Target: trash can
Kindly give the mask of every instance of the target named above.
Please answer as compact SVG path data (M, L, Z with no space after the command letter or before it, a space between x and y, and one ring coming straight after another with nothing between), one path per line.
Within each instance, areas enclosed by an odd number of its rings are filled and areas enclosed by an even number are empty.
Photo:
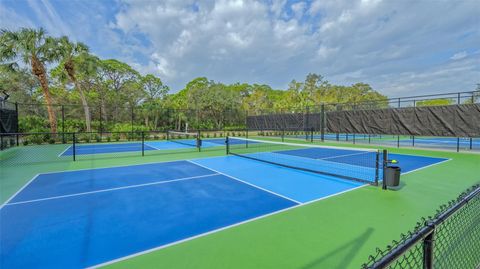
M400 181L400 177L401 169L399 166L387 166L385 170L385 182L387 187L395 187L399 186Z

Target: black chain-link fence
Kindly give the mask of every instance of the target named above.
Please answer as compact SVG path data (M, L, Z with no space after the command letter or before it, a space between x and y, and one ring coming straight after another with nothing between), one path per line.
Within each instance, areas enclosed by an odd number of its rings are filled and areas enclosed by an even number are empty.
M402 234L398 241L393 241L392 244L383 249L377 249L375 255L370 256L368 262L362 265L362 269L371 268L390 268L394 269L399 268L440 268L451 269L455 268L468 269L474 269L479 268L480 264L480 184L477 184L464 192L456 199L441 207L434 216L423 219L416 225L414 229L406 234Z
M243 110L239 109L233 109L219 110L214 108L205 110L183 109L174 109L158 107L133 106L120 106L107 109L101 106L90 106L86 109L80 105L50 105L53 117L48 114L48 105L37 103L38 104L6 103L5 104L18 110L19 120L19 132L52 132L51 126L55 124L57 132L123 132L132 131L165 130L207 129L211 130L232 129L245 128L246 117L247 113Z
M89 117L85 116L86 109L80 105L52 105L50 116L46 104L16 104L4 102L2 106L18 110L19 132L27 133L52 132L52 114L56 122L56 132L62 133L83 132L125 132L159 130L163 131L170 130L186 131L199 130L232 130L248 128L253 131L257 131L264 135L273 134L287 138L372 144L395 147L419 147L423 148L480 151L480 137L444 137L400 135L396 134L332 133L327 130L325 117L318 116L332 112L339 111L392 108L401 108L433 106L455 104L471 104L480 102L480 91L463 92L407 97L357 102L315 105L306 107L282 108L252 112L236 108L219 110L214 108L199 110L169 109L160 105L152 106L143 105L106 107L100 104L88 107ZM86 124L88 117L90 124Z

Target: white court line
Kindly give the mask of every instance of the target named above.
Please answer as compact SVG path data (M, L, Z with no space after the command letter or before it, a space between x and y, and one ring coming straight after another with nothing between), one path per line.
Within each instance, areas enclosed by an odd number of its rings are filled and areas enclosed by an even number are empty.
M319 198L305 203L301 203L290 207L279 210L260 216L253 218L220 228L207 232L190 237L170 243L139 252L126 256L106 262L102 263L89 267L90 268L98 268L102 267L125 260L129 259L149 253L172 246L206 236L215 233L225 230L233 228L244 224L275 215L298 208L329 198L362 188L366 186L370 186L369 184L365 184L357 187L340 192L330 195Z
M443 160L443 161L432 164L418 168L404 173L400 173L403 175L414 172L424 169L437 165L453 160L451 159L445 159L447 160Z
M73 194L57 196L45 198L29 200L5 204L8 206L16 205L21 204L37 202L42 201L58 199L72 197L85 195L106 192L120 190L147 186L163 184L175 182L188 180L202 178L211 176L220 175L217 173L213 173L211 174L198 176L188 177L170 180L153 182L142 184L132 185L114 188L105 189L93 191L77 193Z
M84 168L72 170L63 170L57 171L40 173L43 174L51 174L64 173L81 171L92 170L101 170L113 168L118 168L134 166L148 165L157 164L162 164L178 162L184 162L187 160L176 160L172 161L159 161L142 163L134 164L128 164L112 166L107 167L89 168Z
M138 142L138 145L129 145L129 143L123 143L127 146L120 146L124 144L85 144L83 145L79 144L76 149L77 155L88 155L109 154L116 153L129 152L133 152L131 151L124 151L102 152L95 152L95 150L112 149L125 149L136 148L140 145L140 149L137 151L141 151L141 144L142 143ZM73 147L70 145L64 151L60 153L57 157L66 157L66 156L62 156L65 152L71 148ZM162 150L158 148L150 145L151 144L145 143L145 145L153 149L160 150ZM93 153L89 153L83 154L82 151L85 152L93 151ZM85 146L91 146L93 145L96 147L92 147L88 148ZM115 145L115 147L111 147L108 145Z
M144 144L147 145L147 146L152 148L156 150L163 150L161 149L156 147L147 142Z
M331 159L333 158L344 157L358 155L371 153L373 152L359 152L361 153L356 153L348 154L333 156L332 157L318 158L319 159L325 160L327 159Z
M110 147L105 146L91 147L83 147L79 145L77 146L76 151L76 152L87 151L93 151L92 155L93 154L95 154L95 151L99 150L122 149L138 149L138 151L141 151L141 144L133 146L134 145L122 146L117 145ZM115 151L111 153L116 153ZM116 151L119 152L123 152L121 151Z
M23 186L8 199L0 206L0 210L16 196L24 189L30 184L31 184L31 182L37 178L40 174L37 174L32 178Z
M60 153L57 157L64 157L62 155L69 149L73 146L68 146L65 150Z
M288 200L294 202L298 204L302 204L302 203L293 199L274 192L263 188L258 186L242 180L227 174L221 172L203 165L197 163L191 160L186 160L186 161L206 169L219 174L223 175L227 177L243 183L269 193L274 195Z

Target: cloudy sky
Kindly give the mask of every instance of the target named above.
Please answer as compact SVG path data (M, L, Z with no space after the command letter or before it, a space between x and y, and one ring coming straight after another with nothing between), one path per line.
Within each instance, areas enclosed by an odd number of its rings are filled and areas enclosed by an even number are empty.
M392 97L442 92L474 90L480 78L480 0L377 0L251 1L247 0L219 1L172 0L162 1L108 0L0 0L0 27L13 30L22 27L44 27L52 36L67 35L72 39L89 45L93 53L103 58L115 58L126 62L142 72L156 74L175 91L182 89L186 83L196 77L203 76L226 83L243 82L268 84L275 88L284 89L292 79L302 80L311 72L323 75L329 82L345 85L361 82L369 83L377 90Z

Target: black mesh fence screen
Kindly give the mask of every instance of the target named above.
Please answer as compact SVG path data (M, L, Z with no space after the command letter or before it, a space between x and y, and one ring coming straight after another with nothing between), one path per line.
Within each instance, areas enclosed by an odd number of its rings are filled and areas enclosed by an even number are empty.
M412 135L466 137L473 137L480 136L480 104L463 104L459 105L403 108L363 110L336 111L326 112L326 126L328 132L337 133L375 134Z
M261 135L281 137L283 142L285 138L346 142L356 144L376 144L394 147L418 147L430 149L480 151L480 91L419 96L350 103L324 104L307 107L301 110L296 108L287 113L288 109L265 111L247 117L247 128L256 131ZM311 139L301 133L303 132L312 132Z
M18 132L18 116L16 110L12 110L8 109L0 108L0 133L13 133Z

